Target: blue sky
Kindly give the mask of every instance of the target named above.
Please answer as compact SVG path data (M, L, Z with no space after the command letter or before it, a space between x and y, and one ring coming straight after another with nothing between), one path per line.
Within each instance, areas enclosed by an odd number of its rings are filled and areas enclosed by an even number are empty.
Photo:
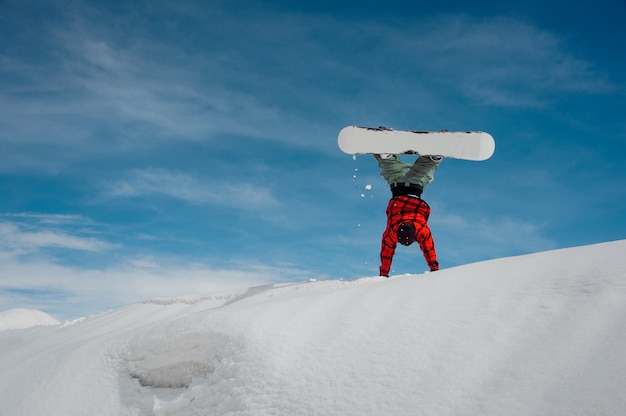
M379 250L389 192L372 157L343 155L336 146L337 132L346 125L390 126L397 129L487 131L496 139L496 153L486 162L445 160L423 196L432 207L431 224L443 268L489 259L626 238L626 82L626 3L622 0L570 2L540 0L513 6L504 2L359 2L221 1L4 1L0 4L0 310L18 307L39 308L61 319L72 319L150 297L205 293L263 284L333 278L349 279L377 274ZM418 247L399 248L392 273L420 273L427 269Z

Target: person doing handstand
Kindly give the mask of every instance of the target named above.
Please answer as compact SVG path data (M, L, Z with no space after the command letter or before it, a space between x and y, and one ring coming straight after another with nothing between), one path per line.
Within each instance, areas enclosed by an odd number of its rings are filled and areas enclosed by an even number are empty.
M417 241L423 253L425 259L431 271L440 270L434 243L428 222L430 207L421 197L424 187L433 181L435 172L442 160L443 156L420 155L416 161L412 164L401 161L397 155L381 154L373 155L381 168L381 175L388 183L392 192L392 196L386 209L387 221L386 228L382 236L381 253L380 251L381 264L379 270L381 276L388 277L398 241L402 245L408 246Z

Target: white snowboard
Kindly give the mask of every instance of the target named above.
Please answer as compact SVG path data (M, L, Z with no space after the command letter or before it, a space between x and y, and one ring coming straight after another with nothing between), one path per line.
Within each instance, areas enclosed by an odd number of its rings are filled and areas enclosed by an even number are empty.
M354 126L349 126L342 129L338 136L338 144L340 149L347 154L406 154L439 155L449 158L453 158L477 161L482 161L490 158L495 150L495 141L489 133L483 132L451 132L447 131L431 132L426 132L388 129L384 127L373 128Z

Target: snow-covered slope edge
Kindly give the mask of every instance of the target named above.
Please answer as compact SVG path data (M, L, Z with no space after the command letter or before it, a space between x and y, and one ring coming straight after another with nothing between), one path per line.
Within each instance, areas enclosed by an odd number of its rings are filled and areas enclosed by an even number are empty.
M626 240L589 246L484 262L422 275L365 278L354 281L326 281L254 288L233 294L152 301L128 306L69 325L0 332L0 394L4 412L13 415L149 415L266 414L523 415L618 415L626 408L623 387L626 383L626 280Z
M56 319L42 311L24 308L16 308L0 312L0 331L11 329L22 329L40 325L57 325L60 323Z

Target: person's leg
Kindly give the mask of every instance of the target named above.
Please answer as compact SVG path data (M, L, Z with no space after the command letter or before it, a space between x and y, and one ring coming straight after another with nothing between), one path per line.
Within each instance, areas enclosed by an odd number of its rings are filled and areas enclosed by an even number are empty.
M432 157L428 155L420 155L408 172L405 177L407 182L418 184L423 187L424 187L434 180L434 173L441 163L442 157Z
M381 173L384 179L390 184L400 182L405 182L405 176L411 168L411 164L401 161L398 156L394 154L387 158L383 158L379 155L375 153L374 157L378 163L381 169Z

